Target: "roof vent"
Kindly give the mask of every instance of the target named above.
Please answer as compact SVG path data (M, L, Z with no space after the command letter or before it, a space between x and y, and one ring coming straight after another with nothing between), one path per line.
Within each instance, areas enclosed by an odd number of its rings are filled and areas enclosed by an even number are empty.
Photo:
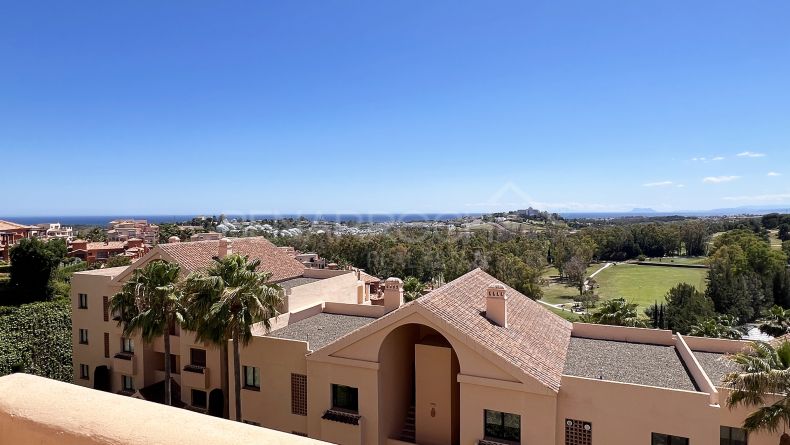
M486 318L493 323L502 327L507 327L507 300L506 289L504 285L500 283L491 283L486 290Z
M219 240L218 257L221 259L233 253L232 244L232 240L228 238L223 238Z

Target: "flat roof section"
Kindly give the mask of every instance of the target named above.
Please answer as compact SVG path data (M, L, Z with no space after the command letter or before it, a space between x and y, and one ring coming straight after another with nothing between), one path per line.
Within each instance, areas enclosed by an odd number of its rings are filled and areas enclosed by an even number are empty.
M103 268L96 269L77 272L75 273L86 275L96 275L114 277L118 275L130 266L117 266L119 267Z
M267 336L279 338L304 341L308 341L308 348L313 351L317 350L333 342L343 336L377 319L373 317L369 317L324 313L319 313L311 317L292 323L280 329L270 332Z
M737 371L738 369L736 364L727 358L728 354L708 352L692 351L703 369L710 379L714 386L721 386L723 377L728 373Z
M632 343L617 341L571 337L563 374L567 375L625 383L692 391L698 390L677 352L673 346Z
M287 290L303 285L322 280L318 278L298 277L290 279L277 283L277 284L285 290Z

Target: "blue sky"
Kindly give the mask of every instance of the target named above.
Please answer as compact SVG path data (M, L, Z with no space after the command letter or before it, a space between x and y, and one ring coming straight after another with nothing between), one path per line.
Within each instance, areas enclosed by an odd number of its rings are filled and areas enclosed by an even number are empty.
M0 154L3 161L1 215L36 215L242 213L468 212L508 209L529 204L553 210L614 211L646 206L659 210L705 209L749 205L790 205L790 3L783 1L590 1L572 2L446 1L344 2L323 0L312 2L151 1L7 2L0 17Z

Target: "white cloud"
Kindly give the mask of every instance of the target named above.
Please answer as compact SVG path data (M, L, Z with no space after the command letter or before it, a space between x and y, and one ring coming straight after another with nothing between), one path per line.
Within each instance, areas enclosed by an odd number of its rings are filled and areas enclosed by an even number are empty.
M721 183L728 182L736 180L740 178L740 176L712 176L710 177L705 177L703 180L704 183Z
M781 175L781 173L776 172L772 171L767 173L767 176L772 177L782 176Z
M663 187L670 186L674 184L672 181L661 181L657 182L653 182L642 184L643 187Z
M721 156L717 156L709 158L707 157L701 156L703 157L695 157L691 158L691 161L699 162L703 162L705 163L713 161L721 161L725 159L725 157Z
M736 196L724 197L723 200L734 201L759 202L781 202L790 201L790 193L783 193L779 194L766 194L762 195L740 196Z
M683 184L677 184L676 187L679 188L683 188L686 186Z
M754 158L767 156L763 153L760 153L748 151L744 151L744 152L739 153L735 156L741 157L745 157Z

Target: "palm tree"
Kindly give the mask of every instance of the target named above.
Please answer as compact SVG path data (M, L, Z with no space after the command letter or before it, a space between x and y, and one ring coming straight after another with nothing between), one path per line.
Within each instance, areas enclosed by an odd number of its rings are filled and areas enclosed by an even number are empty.
M261 260L251 260L238 254L231 254L216 261L210 269L203 273L192 274L188 277L186 286L191 317L187 327L194 330L198 339L220 345L227 364L227 341L233 339L233 357L235 388L235 402L236 420L241 422L241 374L239 352L239 344L247 345L252 336L251 327L261 321L266 331L270 329L270 319L278 315L277 308L282 304L281 287L268 282L272 274L257 271ZM224 394L229 393L223 388Z
M786 310L777 305L775 305L769 309L767 318L762 321L759 327L761 332L775 337L778 337L790 332L790 309Z
M426 286L416 277L410 276L411 277L406 277L403 283L404 294L404 298L406 302L412 301L422 296Z
M737 318L732 315L719 315L721 316L705 318L690 327L689 335L693 336L732 339L741 339L746 332L746 329L737 325Z
M599 309L592 313L582 316L582 321L590 323L624 326L635 327L646 327L646 322L638 317L637 309L638 305L636 303L628 302L622 298L602 301Z
M141 268L135 269L132 278L124 284L120 292L110 300L110 306L113 312L121 315L118 323L123 329L123 335L127 337L140 333L144 342L149 343L161 336L163 337L165 358L164 362L165 372L164 398L167 405L172 405L171 387L170 330L174 324L181 325L184 321L183 294L178 284L180 268L178 264L156 260Z
M784 341L777 345L763 342L754 342L748 351L739 353L730 357L740 370L724 375L723 381L731 390L727 400L728 407L732 409L738 406L757 407L757 409L745 419L743 427L747 432L760 431L776 432L780 428L790 424L790 399L788 398L790 390L790 342ZM772 404L766 406L766 398L768 394L780 396L779 400ZM783 434L781 444L790 443L790 436Z

